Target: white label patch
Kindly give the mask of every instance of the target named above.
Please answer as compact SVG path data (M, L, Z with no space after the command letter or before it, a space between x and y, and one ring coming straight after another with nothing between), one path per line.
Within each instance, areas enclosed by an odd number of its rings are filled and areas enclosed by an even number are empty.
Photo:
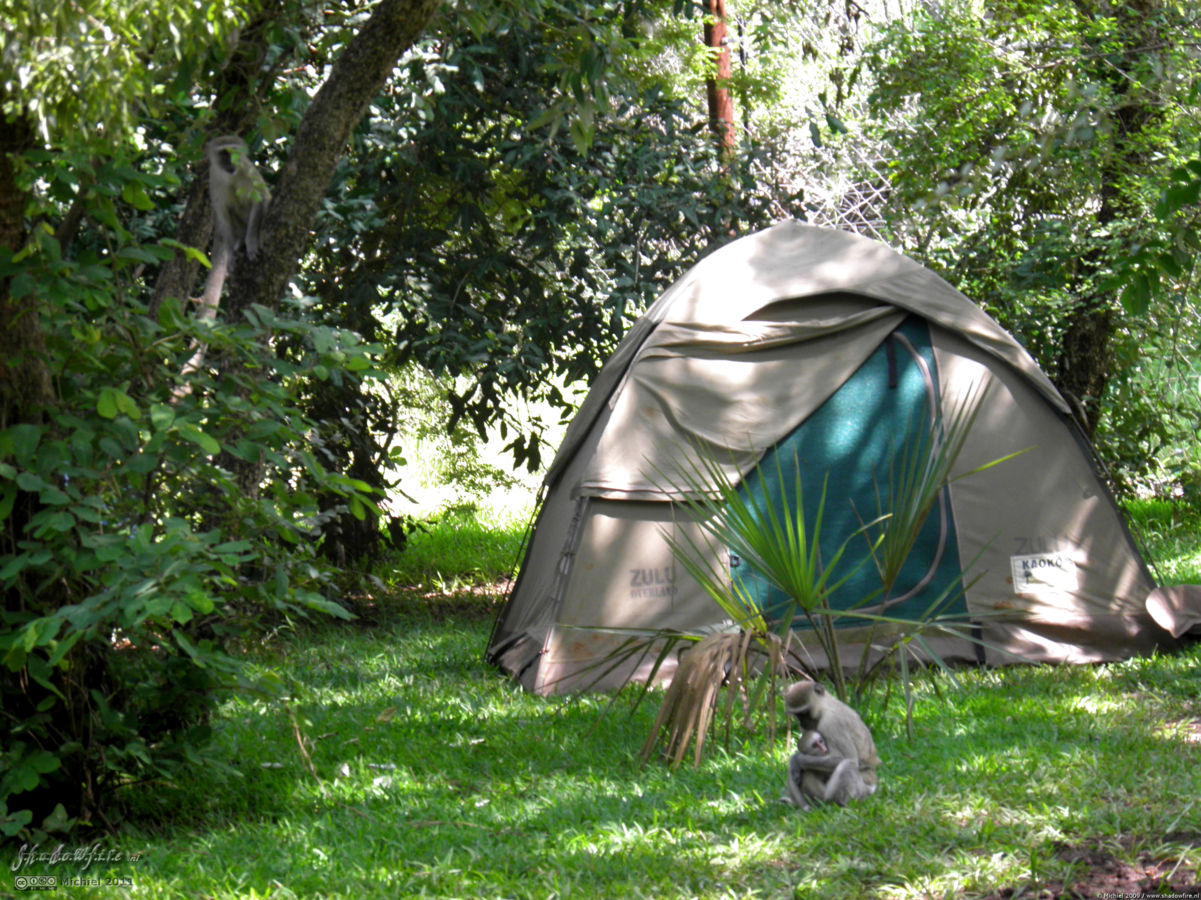
M1077 590L1079 586L1077 564L1070 554L1060 552L1013 556L1010 559L1012 577L1015 594L1042 594L1067 592Z

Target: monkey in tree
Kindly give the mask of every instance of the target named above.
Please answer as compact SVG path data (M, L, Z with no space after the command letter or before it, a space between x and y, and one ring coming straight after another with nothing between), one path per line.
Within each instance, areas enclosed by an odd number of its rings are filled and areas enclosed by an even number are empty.
M271 198L270 192L261 174L250 160L245 142L234 134L211 139L205 147L209 165L209 185L215 228L211 266L199 304L198 318L211 320L216 317L224 284L238 249L244 248L248 257L254 261L261 248L261 223ZM181 375L185 377L196 371L203 363L206 348L198 343L191 358L182 368ZM177 401L191 390L190 384L183 384L174 392Z
M233 253L244 246L249 258L253 261L259 254L261 221L271 199L270 192L261 174L250 160L245 142L237 136L229 135L215 138L208 143L206 150L210 165L210 194L215 220L217 241L225 243Z
M871 734L858 714L848 706L829 694L823 686L814 682L799 682L790 686L785 696L786 710L796 716L804 731L798 741L798 749L790 759L784 801L804 809L810 808L809 799L846 805L849 800L863 798L875 792L878 781L876 770L880 763Z

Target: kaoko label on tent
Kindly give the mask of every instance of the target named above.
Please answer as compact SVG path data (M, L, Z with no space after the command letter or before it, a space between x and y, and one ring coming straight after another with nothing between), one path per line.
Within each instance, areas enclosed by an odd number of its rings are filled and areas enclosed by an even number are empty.
M1011 571L1015 594L1042 594L1067 592L1077 590L1079 586L1077 565L1071 554L1066 552L1010 556Z

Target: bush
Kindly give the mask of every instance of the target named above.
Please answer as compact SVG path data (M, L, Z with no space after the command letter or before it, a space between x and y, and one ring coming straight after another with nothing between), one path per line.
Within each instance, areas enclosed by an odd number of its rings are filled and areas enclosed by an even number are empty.
M324 469L312 451L317 428L292 402L298 385L312 373L335 382L369 369L367 350L353 336L262 308L251 309L238 325L198 324L187 319L176 301L165 302L154 317L121 290L122 255L63 260L53 239L46 235L26 261L0 260L0 279L10 278L14 298L36 290L39 310L58 402L37 421L0 429L0 710L0 836L112 822L121 813L123 788L163 778L204 759L208 717L223 690L250 687L270 691L270 683L247 681L236 649L261 625L315 612L349 615L322 593L329 573L318 560L323 521L346 509L362 518L374 510L365 485ZM200 339L209 346L207 364L181 385L180 372ZM339 510L322 510L315 498L332 491L345 499ZM293 349L285 360L270 349L283 333ZM158 257L138 247L139 262Z

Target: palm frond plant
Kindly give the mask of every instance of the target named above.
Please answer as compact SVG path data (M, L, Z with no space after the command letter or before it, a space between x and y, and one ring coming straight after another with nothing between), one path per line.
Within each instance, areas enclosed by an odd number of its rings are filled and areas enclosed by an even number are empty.
M1020 450L995 459L958 474L951 473L988 393L972 384L943 414L932 408L930 427L907 430L908 438L890 460L887 501L876 491L876 517L862 524L861 532L880 582L879 618L873 618L859 661L855 682L857 699L862 696L875 671L897 651L917 643L925 657L942 664L922 635L936 625L953 630L958 618L943 614L968 588L961 577L940 592L917 619L894 620L882 614L925 589L941 557L943 541L924 578L901 593L896 592L898 580L935 506L939 504L945 540L949 484L988 470L1026 451ZM897 622L901 627L892 629L892 642L882 648L874 642L882 623ZM860 614L870 613L864 600L859 609ZM971 570L974 559L963 570Z
M739 628L760 636L774 635L781 641L789 637L798 615L806 621L833 667L841 672L841 659L828 608L828 597L868 562L866 556L841 573L843 557L857 535L849 535L827 560L822 558L821 537L827 494L825 482L812 521L806 522L800 467L794 459L792 488L781 492L776 502L745 492L711 456L699 452L677 465L675 473L661 475L663 486L682 499L679 504L701 525L706 539L700 543L685 529L682 540L667 532L664 536L677 560ZM733 555L789 598L786 606L769 617L742 579L731 576L724 563ZM774 457L777 480L784 484L783 467L778 456ZM840 696L846 689L835 676Z
M768 740L775 740L778 679L803 669L803 650L791 626L799 615L807 620L828 659L840 662L832 667L838 680L842 675L837 639L828 607L828 595L853 574L866 558L838 578L833 577L852 538L848 537L827 562L822 559L819 541L826 497L824 488L814 520L806 523L798 465L790 498L785 491L780 509L767 500L744 493L712 456L699 452L686 457L672 473L657 473L662 487L680 498L679 505L702 525L703 537L698 540L685 528L682 540L669 532L664 535L676 558L733 623L730 632L710 635L683 653L652 732L642 749L642 759L647 761L661 738L666 740L665 755L672 766L680 764L690 743L695 741L694 761L698 763L715 714L720 686L727 685L726 730L729 735L736 696L741 697L747 726L766 700L769 707ZM744 582L729 575L724 563L732 553L762 574L790 600L782 613L768 618ZM777 459L777 476L784 477Z
M641 750L644 762L662 739L669 764L678 765L692 740L698 762L716 712L721 686L729 688L723 718L729 735L735 696L741 697L747 725L766 700L768 738L775 739L777 682L790 673L814 669L804 641L811 636L820 651L837 697L862 702L868 684L887 664L897 664L906 687L907 720L913 702L908 686L911 663L946 665L924 636L932 632L978 641L966 616L947 612L966 589L962 575L941 591L915 619L891 614L888 609L917 592L912 588L900 597L894 593L904 565L936 503L951 482L984 471L1018 454L1009 454L952 477L954 465L980 410L984 392L967 391L944 416L936 416L892 455L886 500L877 490L877 514L844 539L827 559L821 555L823 518L828 500L825 481L812 518L806 518L799 464L794 465L791 486L772 499L746 491L711 454L695 446L670 473L656 472L658 484L702 528L700 539L689 529L664 534L677 560L733 623L730 633L709 636L684 653L652 732ZM787 597L786 607L769 615L744 582L726 566L734 555ZM878 574L878 586L846 609L832 609L829 598L869 561ZM863 626L850 632L860 653L854 684L848 685L839 625L849 621ZM775 455L777 483L786 484L779 454ZM850 550L864 540L868 551L856 560ZM803 638L795 626L808 626Z

